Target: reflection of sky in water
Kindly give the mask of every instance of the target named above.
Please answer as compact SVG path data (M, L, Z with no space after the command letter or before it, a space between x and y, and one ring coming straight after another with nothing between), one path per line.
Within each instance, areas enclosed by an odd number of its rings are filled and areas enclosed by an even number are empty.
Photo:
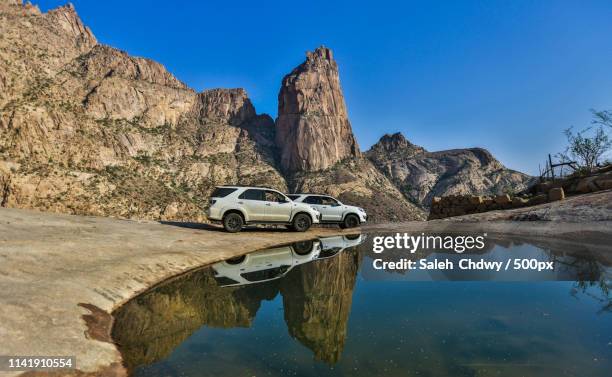
M612 314L604 308L610 304L609 294L601 289L611 282L605 279L592 284L564 281L580 275L575 268L593 269L593 261L575 263L576 256L570 257L572 266L568 271L510 274L498 277L495 273L459 271L441 274L419 271L388 273L372 270L370 257L376 257L364 244L361 251L346 250L333 258L297 266L281 279L237 289L226 306L194 325L194 329L182 340L171 334L156 335L143 345L139 343L136 353L152 353L158 343L169 342L170 349L150 365L137 367L135 374L141 376L395 376L607 376L612 368ZM176 292L169 286L164 292L142 300L129 310L130 319L141 316L142 326L137 322L129 327L143 329L143 334L134 334L135 339L147 338L147 326L155 328L156 311L169 311L161 314L165 321L179 313L205 311L232 288L219 288L209 301L197 301L197 305L181 307L179 303L196 294L178 286ZM551 254L529 245L498 247L475 257L491 260L525 257L547 260ZM240 305L252 307L249 297L261 290L268 292L255 300L258 306L252 314L250 326L238 327L215 316L237 311ZM455 257L449 254L440 253L426 258ZM126 345L131 340L129 335L120 343ZM610 271L595 262L596 268ZM559 281L521 281L530 279ZM450 281L446 280L481 280L477 281ZM213 289L204 285L200 289Z

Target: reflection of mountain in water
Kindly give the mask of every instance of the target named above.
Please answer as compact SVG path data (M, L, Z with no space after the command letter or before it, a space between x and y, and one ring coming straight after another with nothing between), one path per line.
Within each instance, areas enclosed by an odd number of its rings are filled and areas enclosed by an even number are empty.
M292 271L281 281L280 290L283 297L284 315L290 335L313 351L316 359L330 363L334 363L339 360L345 343L347 328L347 324L352 302L352 294L361 260L361 253L353 252L344 252L334 258L319 261L315 264L306 264Z
M283 278L260 283L229 287L220 287L211 268L204 269L176 278L149 291L130 301L114 313L113 338L119 346L126 366L130 371L141 365L154 363L168 356L174 349L202 326L222 328L250 327L263 300L271 300L281 291L285 310L285 320L292 336L314 352L316 359L332 363L338 361L344 345L354 285L361 260L361 253L345 250L332 257L296 266Z
M202 326L223 328L242 327L250 327L262 300L274 298L278 291L277 284L272 283L238 288L219 288L215 280L211 269L204 269L178 278L146 293L127 303L115 313L115 324L113 330L113 337L120 347L126 367L130 370L139 365L152 363L169 355L172 350Z

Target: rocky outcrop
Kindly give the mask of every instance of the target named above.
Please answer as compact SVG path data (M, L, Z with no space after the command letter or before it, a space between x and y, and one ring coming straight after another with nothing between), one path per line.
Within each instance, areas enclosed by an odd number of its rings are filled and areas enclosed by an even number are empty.
M237 126L249 121L256 116L255 109L251 103L244 89L212 89L199 94L198 109L198 119L202 122L213 121L211 122L219 121L231 124Z
M369 160L382 172L412 201L424 207L429 207L434 197L454 195L492 195L523 190L532 182L532 178L522 173L506 168L486 150L481 148L459 149L434 152L429 152L422 148L411 143L400 133L383 136L366 154Z
M498 195L494 197L463 195L454 195L442 197L434 197L432 202L428 219L430 220L486 212L496 210L504 210L535 206L547 203L565 200L566 196L573 196L612 189L612 165L608 165L595 169L587 173L579 171L567 177L539 182L531 186L526 190L511 197L509 194ZM541 220L540 216L538 216L529 213L517 215L513 220Z
M0 108L17 95L30 93L40 84L42 80L60 71L64 66L75 58L91 49L97 42L93 34L81 21L72 5L63 6L42 14L37 7L30 4L22 5L21 1L1 1L0 6L0 32L1 37L0 60L1 64L0 75Z
M308 52L306 61L297 67L283 79L279 95L278 116L276 123L276 142L280 150L280 162L283 169L288 172L303 171L316 171L325 169L346 158L360 156L359 148L351 129L344 98L340 85L338 67L329 48L320 47L312 52Z

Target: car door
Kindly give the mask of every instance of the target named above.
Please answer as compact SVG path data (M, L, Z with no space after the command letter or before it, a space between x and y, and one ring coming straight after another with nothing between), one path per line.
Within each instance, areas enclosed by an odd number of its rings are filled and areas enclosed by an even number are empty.
M266 190L265 195L266 217L266 221L281 222L287 222L290 220L292 209L292 202L280 193L272 190Z
M260 189L246 189L238 198L238 204L242 206L245 210L250 221L266 221L266 212L265 191Z
M342 220L343 211L343 207L336 199L329 197L321 197L321 202L322 214L324 211L323 221L331 221L338 222Z
M323 206L321 196L311 195L304 198L303 203L309 204L310 205L316 209L321 213L321 220L324 221L328 221L327 219L328 217L326 211L327 210L326 206Z

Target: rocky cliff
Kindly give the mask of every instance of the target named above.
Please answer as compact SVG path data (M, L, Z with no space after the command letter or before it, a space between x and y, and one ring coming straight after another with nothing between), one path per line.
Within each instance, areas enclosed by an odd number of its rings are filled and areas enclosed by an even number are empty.
M2 2L0 6L0 86L0 179L3 205L81 214L109 215L136 218L204 220L202 211L209 192L215 184L232 183L264 185L286 190L285 180L277 168L274 141L274 123L270 116L257 114L243 89L218 89L197 93L178 80L160 64L147 59L132 57L121 51L98 43L90 30L83 25L72 6L65 6L43 14L34 6Z
M280 159L282 168L287 172L302 171L316 171L325 169L346 158L359 156L360 152L351 128L343 95L340 84L338 67L330 49L320 46L315 51L306 53L308 59L283 78L279 94L278 115L276 122L276 142L281 152Z
M382 172L413 202L428 208L434 196L441 196L466 194L475 195L493 195L511 191L520 191L526 188L531 181L531 177L519 172L506 168L486 150L481 148L459 149L434 152L428 152L423 148L410 143L400 132L392 135L384 135L366 154L368 158Z

